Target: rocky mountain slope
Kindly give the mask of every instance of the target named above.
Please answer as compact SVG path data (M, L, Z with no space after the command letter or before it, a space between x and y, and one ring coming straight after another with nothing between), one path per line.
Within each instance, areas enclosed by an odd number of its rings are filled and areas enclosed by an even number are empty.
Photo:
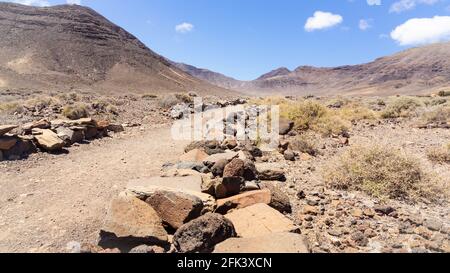
M381 58L366 64L328 68L319 68L308 66L302 66L290 72L287 68L280 68L270 72L252 81L240 81L209 71L201 69L178 67L194 76L216 85L254 94L275 94L273 93L298 95L315 94L336 94L369 95L421 94L442 90L450 87L450 43L441 43L407 50L391 56Z
M90 8L73 5L65 5L50 7L35 7L6 3L0 3L0 57L0 89L66 90L71 89L91 89L96 91L119 92L144 92L155 93L166 92L195 91L200 93L225 94L225 90L202 81L187 74L170 64L166 59L152 51L130 33L111 22Z

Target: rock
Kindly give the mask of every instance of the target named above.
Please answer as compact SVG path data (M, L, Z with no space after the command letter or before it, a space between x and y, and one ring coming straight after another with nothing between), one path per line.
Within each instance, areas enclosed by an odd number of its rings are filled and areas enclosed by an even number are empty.
M239 155L235 152L225 152L227 153L223 153L211 155L206 158L203 162L206 166L211 167L219 161L222 160L226 160L229 162L238 156Z
M225 149L232 150L238 146L238 144L236 140L237 139L225 139L222 144L221 147Z
M284 158L289 161L295 161L295 154L292 150L288 150L284 152Z
M284 182L286 181L286 177L285 176L284 171L283 171L279 169L265 169L267 168L262 169L257 167L258 169L258 178L263 181L279 181Z
M424 226L428 228L429 230L436 231L440 231L442 229L443 225L443 223L437 219L433 218L429 218L424 220Z
M257 204L252 206L234 211L224 216L230 220L233 224L239 237L247 238L251 238L268 235L273 233L292 232L298 229L293 222L274 209L265 204Z
M16 143L17 142L17 138L16 137L8 136L0 136L0 150L8 150L12 148Z
M244 161L251 160L249 161L254 161L254 157L247 151L239 151L238 154L238 158Z
M175 164L170 167L180 170L194 170L200 173L207 173L209 170L203 163L199 162L179 162Z
M295 123L291 120L281 118L279 122L279 134L282 135L287 135L294 127Z
M358 246L363 247L368 246L366 245L370 242L369 241L365 235L360 231L357 231L351 235L351 238Z
M3 155L4 159L15 160L15 159L19 159L30 154L37 152L37 149L34 143L30 140L26 140L19 138L18 137L17 141L13 147L12 147L8 150L3 151Z
M45 150L50 152L55 151L61 150L64 146L65 144L63 140L59 138L57 134L52 131L48 129L38 131L42 134L36 135L35 136L38 146Z
M201 186L201 191L210 195L215 196L215 187L216 183L220 180L215 179L203 178Z
M97 138L99 131L97 128L98 127L88 126L87 125L85 132L84 131L85 137L85 139L90 140Z
M22 128L26 133L30 133L32 130L37 128L40 129L49 129L51 128L51 124L49 121L45 119L42 119L36 122L33 122L25 124Z
M152 206L165 224L176 230L184 224L200 216L203 210L203 203L201 199L194 195L193 195L178 191L158 190L148 196L145 200L145 202Z
M250 181L257 180L257 175L258 173L255 165L253 161L248 159L244 160L244 171L243 176L245 180Z
M251 156L255 157L261 157L263 156L263 152L257 147L251 144L247 144L246 146L245 144L244 151L245 151L251 154Z
M250 191L261 190L260 184L254 181L246 181L242 187L241 186L241 191L245 192L246 191Z
M216 177L220 177L224 175L223 174L225 167L228 163L229 161L226 159L221 159L214 164L211 169L211 173Z
M217 245L214 250L214 253L236 253L253 254L288 253L310 253L306 238L301 235L293 233L275 233L253 238L231 238Z
M303 207L303 214L308 215L312 215L314 216L319 214L319 212L318 208L314 206L307 205Z
M116 133L123 132L124 130L124 129L123 125L119 124L109 124L106 129L109 131Z
M113 199L110 209L107 215L105 223L101 231L99 245L105 248L118 248L122 250L128 251L137 246L144 244L166 244L168 240L168 236L162 224L162 221L155 210L146 203L127 193L121 193L117 198Z
M0 149L0 162L3 161L3 153Z
M110 124L109 121L105 120L100 120L98 121L97 122L97 129L102 130L106 129L109 125Z
M241 186L244 182L242 178L240 177L225 177L215 185L215 196L220 199L222 198L226 198L240 193Z
M268 205L282 213L292 213L292 207L290 201L289 196L281 190L281 188L274 183L272 182L268 182L268 181L261 184L262 188L266 188L270 190L271 194L271 201Z
M0 125L0 136L2 136L9 132L18 127L17 125Z
M282 154L283 154L289 149L290 143L290 142L285 140L281 140L278 146L278 151Z
M244 161L240 160L242 159L235 158L229 163L225 166L224 170L223 177L242 177L244 174Z
M174 245L177 250L182 253L203 253L212 252L215 245L237 235L232 223L220 214L211 213L200 217L184 225L178 229L174 236Z
M260 203L269 204L271 200L271 194L270 190L266 189L264 190L260 190L247 192L233 196L228 198L222 199L217 200L217 204L216 213L225 214L229 211L233 209L240 209L244 208Z
M187 153L192 150L195 149L199 149L203 150L209 155L216 154L214 153L210 153L209 151L218 149L220 148L220 144L218 141L212 140L214 141L202 141L194 142L185 147L185 153Z
M208 156L209 155L205 153L204 150L196 149L194 149L185 154L181 156L180 155L179 161L194 162L203 162Z
M362 210L358 208L355 208L351 210L350 213L353 217L358 218L362 218L363 216L363 212Z
M159 246L151 246L145 245L141 245L131 249L129 253L134 254L161 254L166 253L165 249Z
M195 196L201 199L203 203L203 209L202 213L215 211L216 204L215 199L210 195L202 192L201 188L202 182L202 176L189 176L187 177L152 177L154 178L136 180L129 182L127 186L127 190L140 199L145 200L153 194L158 191L165 191L178 192L187 194Z
M300 160L303 161L308 161L312 159L314 157L307 153L301 153L300 156Z
M377 213L384 215L388 215L393 212L395 211L395 209L389 206L383 205L377 205L379 206L375 206L374 209Z
M56 130L58 137L65 141L68 145L71 145L75 143L80 143L83 141L84 137L84 132L80 130L72 130L66 127L58 127Z

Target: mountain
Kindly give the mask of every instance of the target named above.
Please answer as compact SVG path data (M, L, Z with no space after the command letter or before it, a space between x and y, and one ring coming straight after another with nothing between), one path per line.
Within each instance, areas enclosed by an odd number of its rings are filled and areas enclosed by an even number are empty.
M152 93L194 91L202 94L227 94L229 91L198 79L177 68L161 56L152 51L135 37L122 28L114 24L90 8L74 5L64 5L49 7L36 7L0 2L0 89L63 90L92 90L106 92L144 92Z
M256 95L280 94L287 95L301 95L316 94L320 95L333 94L372 95L419 94L424 94L450 88L450 43L439 43L410 49L393 55L381 58L367 64L343 66L332 68L320 68L308 66L302 66L290 72L287 68L280 68L270 72L252 81L241 81L233 80L231 86L215 79L228 77L212 72L204 73L199 76L193 72L195 68L189 70L179 67L192 75L217 85ZM213 78L208 77L213 74Z

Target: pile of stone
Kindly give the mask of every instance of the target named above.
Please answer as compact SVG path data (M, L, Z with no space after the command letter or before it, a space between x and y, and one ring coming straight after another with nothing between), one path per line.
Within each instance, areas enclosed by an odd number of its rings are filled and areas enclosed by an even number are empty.
M124 130L123 126L109 123L108 121L97 121L91 118L85 118L77 120L57 120L49 121L45 118L38 121L26 124L20 127L16 125L6 125L0 126L0 160L18 160L38 151L47 152L57 152L76 143L83 143L83 142L107 136L109 132L120 132Z
M286 180L283 171L264 168L258 169L257 158L263 156L263 152L250 142L240 143L234 139L228 138L222 142L214 141L204 141L192 143L186 147L185 152L176 164L165 164L163 176L131 181L126 190L113 200L103 228L100 233L99 247L108 251L139 253L177 252L182 253L273 253L308 253L309 248L299 229L288 216L292 211L289 197L280 190L279 184Z
M170 114L169 114L172 119L180 119L189 117L192 114L196 112L204 112L210 110L232 106L241 105L245 104L248 102L244 99L239 98L232 100L219 101L212 103L203 103L200 105L194 105L194 103L182 103L174 105L170 110Z

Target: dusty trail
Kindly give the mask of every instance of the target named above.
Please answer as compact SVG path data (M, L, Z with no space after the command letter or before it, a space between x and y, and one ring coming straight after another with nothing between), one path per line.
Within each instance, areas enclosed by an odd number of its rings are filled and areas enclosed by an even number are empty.
M18 162L6 165L0 165L0 232L0 252L57 252L64 251L69 241L95 242L105 214L109 205L109 200L124 188L129 180L158 174L163 163L176 159L182 152L185 142L172 140L169 127L154 129L148 129L144 132L139 132L132 135L105 141L99 144L83 145L66 155L52 156L48 159L25 165Z

